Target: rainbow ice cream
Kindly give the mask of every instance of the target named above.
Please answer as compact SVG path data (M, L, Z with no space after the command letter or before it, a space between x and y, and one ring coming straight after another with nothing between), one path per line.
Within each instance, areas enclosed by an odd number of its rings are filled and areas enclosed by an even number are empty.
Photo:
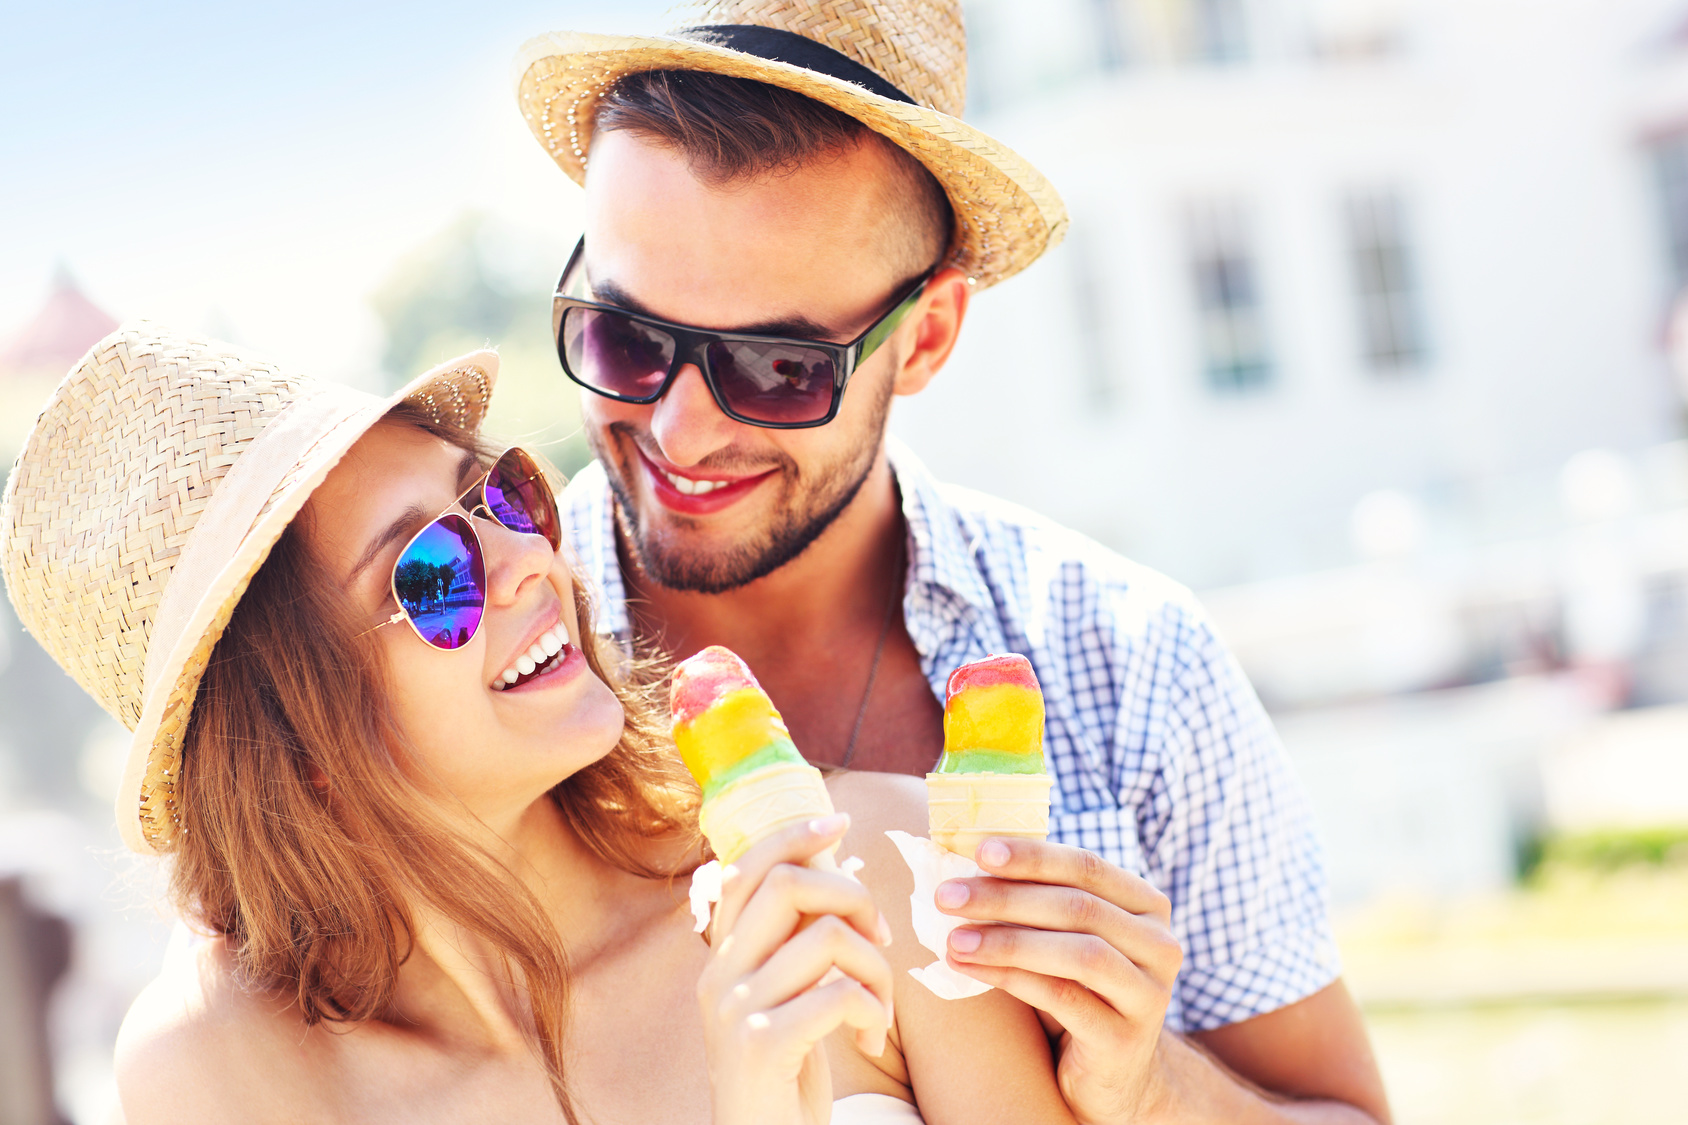
M970 858L985 836L1004 836L1043 839L1047 837L1049 777L1045 771L1042 743L1044 712L1042 694L1031 664L1023 655L995 655L957 668L947 682L944 722L945 748L935 770L927 775L930 836L934 843Z
M703 789L700 827L722 863L731 863L753 844L787 824L832 813L833 807L820 772L804 760L792 741L785 724L748 667L733 651L712 645L679 664L672 681L671 702L674 740L684 763Z

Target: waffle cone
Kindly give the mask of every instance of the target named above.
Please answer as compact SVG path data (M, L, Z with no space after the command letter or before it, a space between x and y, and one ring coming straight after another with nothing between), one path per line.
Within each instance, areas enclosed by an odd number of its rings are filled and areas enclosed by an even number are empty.
M951 851L972 859L980 842L986 837L997 836L1043 840L1047 837L1050 781L1048 774L926 774L930 840Z
M806 764L780 763L761 768L738 780L703 802L700 812L700 827L721 862L732 863L754 844L789 824L832 814L834 809L820 771Z

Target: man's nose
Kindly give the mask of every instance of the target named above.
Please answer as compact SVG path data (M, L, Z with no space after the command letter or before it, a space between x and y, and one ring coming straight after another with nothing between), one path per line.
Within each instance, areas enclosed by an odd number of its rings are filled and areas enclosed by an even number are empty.
M733 438L732 430L737 424L721 411L710 392L697 365L685 364L666 393L655 405L651 422L651 432L665 458L674 465L684 467L696 464L712 453L727 446Z

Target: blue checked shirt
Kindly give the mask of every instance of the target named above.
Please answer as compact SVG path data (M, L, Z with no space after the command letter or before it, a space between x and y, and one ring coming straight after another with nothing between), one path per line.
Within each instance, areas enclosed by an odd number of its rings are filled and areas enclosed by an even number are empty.
M1329 924L1321 850L1307 804L1268 718L1246 679L1187 590L1075 533L1004 501L934 481L919 460L893 438L889 448L909 535L904 617L933 692L941 702L948 674L958 665L994 653L1021 652L1033 663L1046 699L1045 753L1052 776L1051 839L1087 848L1153 882L1172 902L1172 925L1186 955L1166 1019L1174 1030L1206 1030L1278 1009L1326 986L1341 972ZM602 468L594 462L569 485L560 504L582 562L604 593L598 628L625 645L631 637L615 543L613 503Z

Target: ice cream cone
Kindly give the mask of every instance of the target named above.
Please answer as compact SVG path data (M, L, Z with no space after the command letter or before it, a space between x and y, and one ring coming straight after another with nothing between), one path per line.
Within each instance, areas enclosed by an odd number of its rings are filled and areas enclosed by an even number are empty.
M1047 837L1050 781L1048 774L1005 774L987 773L951 774L927 773L929 836L935 844L972 859L979 844L985 837L996 836L1042 840Z
M722 863L731 863L757 842L789 824L832 814L834 809L820 771L806 764L776 763L759 769L729 784L702 804L699 825Z

